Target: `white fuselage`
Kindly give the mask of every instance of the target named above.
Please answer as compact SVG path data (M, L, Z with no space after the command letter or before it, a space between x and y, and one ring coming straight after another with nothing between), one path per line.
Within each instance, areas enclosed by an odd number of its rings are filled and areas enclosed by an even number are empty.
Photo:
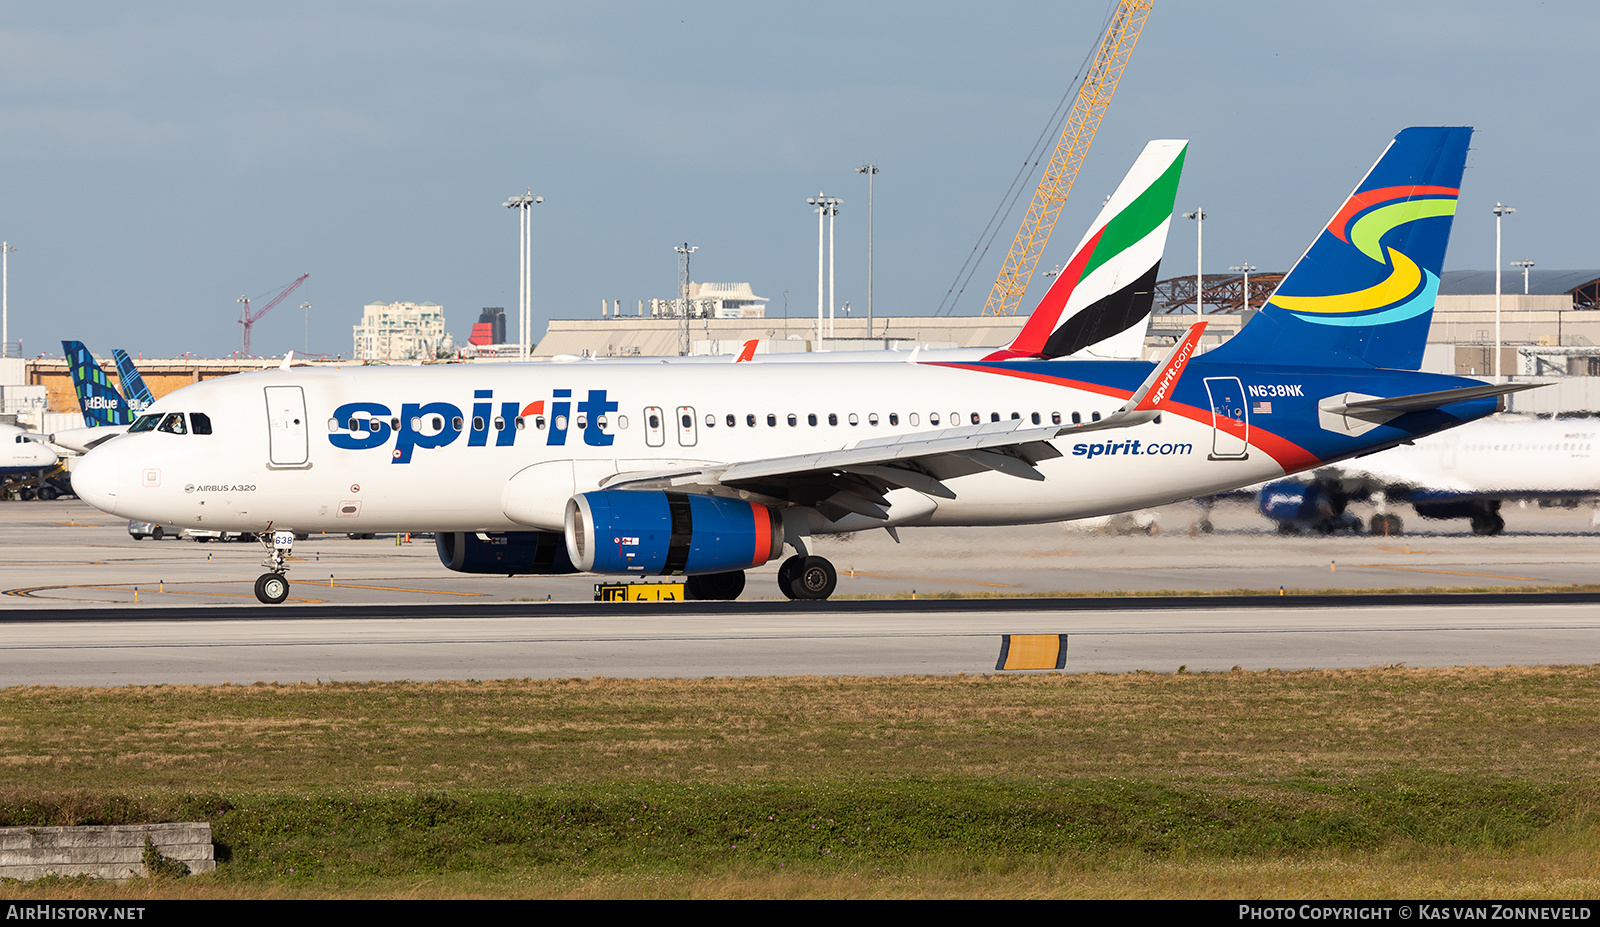
M28 473L52 466L57 462L57 456L43 440L41 436L24 430L16 426L0 424L0 474Z
M1440 492L1479 495L1574 495L1600 493L1600 468L1596 462L1600 433L1600 419L1555 419L1541 420L1505 418L1477 421L1360 459L1344 469L1371 477L1386 484Z
M1087 422L1115 411L1127 396L937 365L885 364L608 365L556 364L273 370L202 382L161 398L149 413L203 413L214 433L134 432L90 451L74 472L81 497L118 516L178 525L250 531L560 530L568 498L600 487L615 474L774 458L840 449L897 435L935 433L951 425L1000 420ZM1209 411L1202 414L1166 414L1160 422L1055 440L1060 456L1037 462L1042 482L979 468L937 474L957 496L946 500L903 488L890 492L889 525L962 525L1036 523L1106 514L1182 499L1281 475L1284 469L1267 454L1212 461L1213 429ZM885 521L854 515L832 523L808 508L810 531L841 531L883 526Z

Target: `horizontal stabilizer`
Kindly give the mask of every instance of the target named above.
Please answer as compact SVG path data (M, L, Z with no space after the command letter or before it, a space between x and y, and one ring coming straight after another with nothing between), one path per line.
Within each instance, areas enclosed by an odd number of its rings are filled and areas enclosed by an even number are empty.
M1451 404L1503 395L1547 385L1539 383L1517 383L1513 384L1491 384L1389 398L1372 398L1330 403L1326 402L1318 407L1323 411L1338 415L1367 411L1406 412L1432 410Z

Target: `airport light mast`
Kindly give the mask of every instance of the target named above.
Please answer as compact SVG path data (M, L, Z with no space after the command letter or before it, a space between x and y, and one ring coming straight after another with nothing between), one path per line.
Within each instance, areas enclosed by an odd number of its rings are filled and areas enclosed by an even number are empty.
M1501 376L1501 350L1502 346L1501 327L1501 285L1502 263L1501 238L1501 221L1504 215L1516 212L1515 208L1503 206L1498 200L1492 211L1496 219L1495 286L1495 340L1493 366L1493 373L1496 383Z
M1510 261L1511 266L1518 267L1522 269L1524 280L1524 295L1529 295L1529 271L1536 263L1531 260Z
M829 196L819 191L818 196L807 198L807 203L813 206L819 217L818 286L818 309L816 339L819 347L823 337L824 271L824 217L830 218L827 228L830 233L832 229L831 217L837 214L842 198ZM831 265L830 259L827 300L831 305L832 299ZM831 238L829 251L831 255ZM830 320L832 310L830 305Z
M1258 269L1247 261L1243 264L1230 266L1229 270L1239 271L1243 271L1243 296L1241 308L1240 312L1247 312L1250 308L1249 273Z
M867 336L872 338L873 320L873 241L874 237L873 228L874 219L873 214L873 178L879 171L879 166L869 162L853 169L856 173L866 174L869 184L869 224L867 274L868 289L867 298Z
M1197 259L1196 282L1196 315L1203 315L1203 222L1207 217L1202 207L1194 211L1182 214L1184 218L1192 219L1197 222Z
M520 244L519 255L520 263L519 284L519 360L528 360L530 353L529 335L531 327L531 206L544 202L542 196L531 194L531 187L523 194L515 195L507 200L502 206L520 210L519 221Z
M682 246L678 246L673 249L679 256L679 285L683 314L680 332L680 356L687 356L690 352L690 335L689 320L690 256L698 250L698 246L690 246L686 241Z
M8 242L0 242L0 357L10 356L10 345L8 331L8 260L9 254L17 250L14 246L10 246Z

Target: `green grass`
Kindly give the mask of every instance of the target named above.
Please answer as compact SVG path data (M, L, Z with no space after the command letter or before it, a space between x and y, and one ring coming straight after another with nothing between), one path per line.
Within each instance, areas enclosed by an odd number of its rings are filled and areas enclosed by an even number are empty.
M1361 671L672 680L586 680L81 689L28 687L0 690L0 825L37 825L210 820L222 863L212 876L111 888L70 881L0 887L4 897L639 896L664 897L958 896L1546 896L1600 891L1600 667L1411 670L1393 667Z

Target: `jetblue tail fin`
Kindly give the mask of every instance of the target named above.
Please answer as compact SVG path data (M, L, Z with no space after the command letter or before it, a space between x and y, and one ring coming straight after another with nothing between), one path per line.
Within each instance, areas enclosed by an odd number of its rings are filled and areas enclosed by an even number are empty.
M1266 359L1304 365L1357 366L1418 370L1431 319L1472 129L1465 127L1412 127L1400 132L1279 286L1264 308L1235 336L1211 354L1214 360L1255 361Z
M1115 358L1139 358L1152 305L1158 268L1164 248L1187 147L1183 140L1157 140L1149 142L1085 235L1065 269L1058 276L1012 344L987 358L1091 356Z
M77 341L63 341L62 344L86 426L129 425L134 417L127 405L112 386L99 364L82 343Z
M139 371L127 353L119 348L113 350L113 358L117 367L122 395L126 403L134 414L139 414L154 402L154 397L146 386Z

